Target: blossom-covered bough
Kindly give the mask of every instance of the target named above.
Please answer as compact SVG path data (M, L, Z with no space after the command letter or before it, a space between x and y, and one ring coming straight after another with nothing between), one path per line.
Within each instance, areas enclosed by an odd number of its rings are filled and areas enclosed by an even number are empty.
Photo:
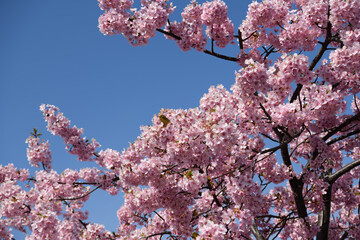
M193 1L183 10L181 22L171 21L169 16L175 9L168 0L142 0L140 9L133 9L133 0L99 0L99 6L105 12L99 19L99 30L107 35L122 34L134 46L144 45L157 33L175 41L183 51L192 49L239 64L234 84L229 91L222 86L213 87L201 98L199 107L192 109L164 109L154 116L151 126L142 127L142 133L129 148L120 152L109 149L98 151L99 145L95 140L87 140L82 137L83 130L71 125L69 120L52 105L41 106L49 131L63 139L69 153L77 155L80 161L94 161L99 168L70 169L58 174L51 166L51 155L48 142L42 141L37 130L28 139L28 158L31 165L42 168L31 177L28 170L18 170L11 164L0 167L0 239L11 239L11 227L26 232L28 239L289 239L360 239L360 138L360 100L357 96L360 89L360 0L266 0L249 4L247 17L236 30L227 15L227 6L223 1L217 0L200 3ZM125 204L118 210L119 226L115 232L106 231L102 225L88 222L83 206L93 192L101 189L115 195L120 191L125 192ZM237 43L238 51L233 57L220 54L213 49Z

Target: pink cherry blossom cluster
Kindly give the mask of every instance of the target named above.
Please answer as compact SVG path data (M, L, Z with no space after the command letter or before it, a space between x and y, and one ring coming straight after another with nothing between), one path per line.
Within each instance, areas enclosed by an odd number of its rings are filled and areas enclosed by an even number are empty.
M201 19L204 25L209 26L216 24L220 25L228 19L227 14L227 6L224 1L219 0L215 0L210 2L205 2L202 6L202 10Z
M81 240L96 239L103 240L110 239L114 236L113 235L112 233L108 231L104 231L104 226L99 224L95 224L90 224L86 226L86 230L81 234L80 238Z
M320 77L321 77L326 81L338 87L338 89L346 89L354 94L358 93L360 90L360 81L359 83L360 76L358 70L360 66L359 62L360 58L360 43L356 40L357 36L356 32L347 32L343 39L346 44L345 46L336 50L331 52L329 57L330 61L325 60L322 65L317 71Z
M241 50L237 57L238 64L242 67L246 67L247 66L249 62L248 60L252 60L255 62L257 62L265 64L267 66L269 66L269 60L262 57L260 51L257 49L252 49L247 52L246 52L243 50Z
M313 72L309 70L308 66L309 64L307 56L303 55L299 55L295 53L296 54L282 56L283 59L280 64L276 63L275 65L279 71L277 75L276 81L279 81L275 84L280 85L288 85L295 80L295 83L298 83L304 85L310 84L311 80L313 80L315 76Z
M356 29L354 30L342 31L341 34L341 39L344 45L350 47L354 45L356 43L360 42L360 29Z
M257 99L256 92L266 93L269 89L270 86L267 83L268 78L267 69L265 65L261 63L255 62L251 59L245 61L246 67L235 73L236 75L236 83L232 89L237 95L244 99Z
M359 1L355 0L340 1L334 0L329 0L330 9L331 9L330 19L332 23L334 30L347 29L355 29L360 27L360 5Z
M173 35L165 36L169 39L174 39L183 51L187 51L193 48L199 51L203 51L207 41L203 32L203 25L207 26L206 31L205 31L207 35L218 47L223 48L234 39L234 29L233 25L227 16L227 7L223 1L215 0L216 1L207 2L201 5L194 1L185 8L182 14L183 21L179 23L175 21L166 26L166 29L177 37L175 39Z
M233 25L227 16L227 6L223 1L219 0L214 0L216 1L206 2L202 5L202 9L201 20L204 25L207 26L206 31L207 36L212 40L214 40L216 45L221 48L224 48L228 43L234 39L233 34L234 36L234 29Z
M218 224L215 222L205 218L203 218L199 220L199 230L201 233L201 235L197 236L200 239L208 239L221 240L225 234L227 230L223 224Z
M317 86L313 84L304 88L304 96L307 100L303 107L304 111L308 118L307 122L307 126L312 130L316 132L321 131L321 129L330 127L335 124L339 124L343 117L348 117L344 116L339 117L339 115L344 113L346 109L346 104L343 93L336 91L332 91L332 86L328 85L322 86Z
M344 172L344 151L355 160L359 161L359 143L353 136L359 132L357 106L353 100L353 115L344 115L348 93L357 93L358 33L356 16L333 13L336 9L356 11L356 4L350 3L340 7L339 1L316 0L312 1L268 0L261 3L253 2L249 7L248 16L240 26L238 38L240 53L236 59L243 68L236 73L236 82L228 92L223 86L211 87L201 100L199 108L184 110L164 109L154 116L152 126L142 127L142 134L129 148L121 152L109 149L100 152L96 163L109 170L106 174L112 179L107 185L115 190L121 187L125 193L125 204L117 211L120 222L116 238L135 239L143 236L154 237L166 235L176 238L216 239L267 236L274 234L283 239L292 238L312 238L317 235L319 239L328 239L324 235L337 239L342 232L335 228L340 224L347 233L356 238L356 225L345 225L351 221L358 222L354 209L359 202L357 186L350 181L356 177L354 166L350 171ZM193 49L206 52L206 35L219 47L224 47L234 39L232 25L227 16L227 7L224 2L216 0L199 4L194 1L184 9L181 22L169 22L162 31L168 39L174 39L183 51ZM323 56L329 45L338 48L330 53L329 61L315 68L321 57L312 58L294 51L313 51L319 41L321 46L318 55ZM341 220L329 220L328 230L318 217L327 211L331 214L339 214ZM337 207L327 210L327 197L330 192ZM281 58L269 60L268 56L276 51L284 54ZM347 216L339 211L345 203L349 204ZM264 139L274 141L275 147L264 148L268 145ZM264 191L270 183L278 186L268 192ZM106 232L100 227L99 236ZM86 179L86 181L101 181L97 179ZM108 12L113 11L114 7L108 7ZM287 186L278 185L285 181ZM279 150L279 157L273 154Z
M169 15L173 12L174 8L168 3L168 0L141 1L142 5L140 9L131 8L134 2L131 0L99 0L99 7L106 12L99 18L99 28L102 33L106 35L123 34L133 46L141 46L147 44L149 39L155 35L157 29L163 27L166 23Z
M209 25L206 29L206 33L209 38L215 41L216 46L217 46L221 48L227 47L225 46L234 39L233 34L234 36L234 29L233 25L230 20L226 19L225 21L220 24L213 23L210 27Z
M358 28L359 16L360 7L358 1L347 1L343 5L341 1L317 0L305 1L275 0L256 2L250 3L247 17L240 26L240 30L246 35L251 36L250 40L243 44L248 48L255 48L266 45L271 45L285 52L289 52L297 50L310 51L314 49L320 38L326 35L326 29L329 27L338 33L342 30L349 30ZM334 41L330 44L335 46L338 42Z
M147 44L149 39L155 35L156 30L162 27L168 22L165 28L167 32L166 38L175 39L180 48L184 51L194 48L199 51L203 51L207 41L204 34L203 25L207 26L206 31L207 36L219 47L223 48L234 39L234 29L233 25L227 16L227 6L223 1L217 0L205 3L201 5L194 1L185 8L182 14L183 22L170 22L168 17L174 10L171 4L167 4L168 0L146 1L142 1L142 6L140 10L132 9L133 1L107 0L99 0L99 7L106 12L99 18L99 29L106 35L123 34L133 46L139 46Z
M14 165L13 164L9 164L5 166L2 166L1 164L0 171L0 182L1 184L8 181L26 181L29 175L29 171L25 169L21 169L21 170L16 169Z
M331 52L329 58L331 62L331 67L333 67L335 71L341 72L342 73L346 73L350 75L356 75L356 73L360 66L359 60L360 58L360 43L359 42L355 43L350 47L344 47L335 51ZM355 77L354 80L355 80L359 78Z
M309 0L307 1L303 1L303 3L298 3L302 8L304 17L310 24L312 28L317 26L326 27L327 23L327 13L329 9L329 1L327 0L326 1L322 0Z
M140 46L148 43L149 38L154 37L156 29L164 33L166 38L175 40L183 51L187 51L193 48L199 51L205 51L206 41L202 25L206 26L205 34L219 47L224 48L228 43L233 43L234 35L233 25L227 16L227 6L223 1L219 0L208 1L202 4L192 1L182 12L183 22L169 22L169 15L175 10L167 0L143 1L140 11L132 7L134 0L99 0L99 7L106 12L99 19L99 30L106 35L123 34L133 46ZM321 37L325 35L328 22L333 29L337 31L343 26L351 30L347 25L357 28L356 24L359 20L358 14L360 5L356 0L348 1L344 4L339 4L340 1L318 0L305 1L293 0L267 0L260 3L255 1L249 5L247 17L239 27L244 36L252 37L242 44L247 48L255 48L267 45L271 45L285 52L298 50L312 51ZM165 26L165 31L159 29ZM333 41L332 45L339 44Z
M33 167L44 166L31 177L28 170L18 170L11 164L0 167L0 239L12 239L11 227L24 232L28 239L157 239L161 238L180 239L332 239L360 239L360 220L358 212L360 201L359 179L360 175L360 115L359 104L360 20L358 1L316 0L270 0L250 3L247 17L239 27L238 35L234 36L233 26L228 17L226 4L219 0L210 1L200 4L193 1L183 10L181 22L169 22L168 18L175 8L166 0L142 0L140 10L132 9L134 2L130 0L99 0L99 7L106 12L99 19L100 30L105 34L122 34L134 45L144 45L158 31L175 40L183 51L193 48L219 58L239 63L242 68L235 72L235 82L228 91L222 84L211 88L200 100L199 107L188 109L162 109L153 117L151 125L141 127L141 135L123 151L108 149L95 152L100 145L94 140L89 141L82 137L83 130L71 125L56 106L44 105L40 107L50 132L62 138L69 153L77 155L80 161L94 161L97 167L75 170L67 169L60 173L51 168L51 154L48 142L42 141L36 131L28 139L28 160ZM88 222L88 213L84 208L85 203L97 189L116 195L121 191L125 194L124 203L117 212L120 226L112 233L100 224ZM216 53L213 46L224 47L234 39L238 40L239 50L235 58ZM208 35L211 40L211 51L205 49ZM315 50L315 54L305 53Z
M27 155L30 165L37 167L39 167L39 163L41 163L44 168L47 169L51 169L51 158L52 158L50 149L49 148L50 146L48 142L40 141L40 138L37 138L33 136L31 136L26 140L26 144L27 142L29 147L27 150Z
M0 237L3 239L11 239L11 231L7 227L13 227L25 233L27 229L32 233L25 239L92 239L98 235L102 239L107 239L108 236L112 236L109 231L105 231L103 226L96 224L90 224L85 222L88 217L87 212L82 211L84 204L89 198L92 191L90 186L93 185L108 191L112 193L111 189L116 181L116 177L111 173L104 173L98 169L94 168L92 169L86 168L79 171L67 169L61 174L49 169L38 171L34 177L29 177L29 171L24 169L18 170L11 164L4 166L0 166L0 215L2 215ZM17 183L27 181L30 183L25 185L25 190Z
M132 6L134 4L133 0L99 0L99 7L103 10L113 9L122 10L129 10Z
M207 40L203 32L203 25L201 19L202 9L200 5L194 2L188 5L181 14L183 19L182 22L177 22L175 21L170 24L166 25L166 30L171 33L178 37L175 41L177 43L181 50L186 51L190 50L192 47L198 51L203 51L207 42ZM169 39L174 39L174 37L168 36L164 36Z
M291 5L289 1L284 0L268 1L269 0L260 2L254 1L249 5L246 19L242 23L239 27L240 31L246 36L252 36L249 40L244 43L245 48L256 48L262 45L273 45L278 48L280 48L280 43L277 35L281 28L288 20L289 11ZM275 29L272 31L268 32L267 29Z
M247 19L243 22L242 26L250 29L263 28L273 28L279 25L283 25L287 19L291 5L290 1L284 0L278 0L274 1L270 0L264 0L266 1L259 2L255 1L251 3L248 7Z
M54 135L58 135L63 138L64 142L69 153L78 156L79 161L93 161L92 156L93 157L97 147L101 146L95 139L89 140L81 136L83 133L83 129L80 129L75 126L70 127L70 121L60 113L56 113L59 109L52 105L44 105L44 104L40 106L40 109L43 113L45 120L48 124L47 127L49 131Z
M290 20L293 22L284 25L285 30L281 31L279 35L279 40L281 47L284 51L289 52L299 49L306 51L310 51L314 50L318 40L317 40L321 35L321 31L317 28L313 27L309 28L310 22L309 24L308 20L303 18L298 20ZM294 17L295 19L298 17Z

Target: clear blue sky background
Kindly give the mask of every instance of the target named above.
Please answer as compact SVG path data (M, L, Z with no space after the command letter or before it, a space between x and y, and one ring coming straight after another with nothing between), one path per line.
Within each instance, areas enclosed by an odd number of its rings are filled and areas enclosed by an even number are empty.
M236 64L212 57L196 51L182 52L173 41L166 40L160 33L146 46L134 48L121 36L104 36L97 30L98 18L102 13L96 0L77 1L69 0L26 0L4 1L0 2L0 115L0 164L14 163L18 168L29 168L26 156L26 147L25 140L34 127L44 134L43 138L50 141L53 157L54 169L60 172L67 168L81 168L89 165L77 161L75 157L66 153L61 139L46 132L46 126L39 108L42 103L57 105L76 126L84 128L86 138L94 138L102 145L102 149L111 148L121 151L140 134L139 126L150 124L153 115L158 113L161 108L192 108L199 105L199 100L211 85L224 84L228 89L234 82L234 71L240 69ZM115 230L117 223L116 210L122 205L122 196L112 197L107 194L96 191L86 206L90 212L90 221L103 224L110 230ZM252 0L234 1L228 0L229 14L236 28L245 17L248 5ZM180 13L189 1L181 0L173 0L174 5L178 6L172 20L179 19ZM234 56L238 53L237 47L223 53ZM16 234L18 240L23 237Z

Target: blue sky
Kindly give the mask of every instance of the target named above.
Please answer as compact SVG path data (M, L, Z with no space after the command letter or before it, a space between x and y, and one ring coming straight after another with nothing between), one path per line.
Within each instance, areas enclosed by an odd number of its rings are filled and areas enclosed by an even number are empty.
M77 162L75 157L66 153L61 139L46 132L46 126L38 106L43 103L56 105L76 126L84 128L86 138L95 138L102 146L102 149L111 148L121 151L140 134L139 127L150 123L153 115L158 113L161 108L192 108L199 105L199 100L211 85L223 84L228 88L234 83L234 71L240 69L236 64L212 57L196 51L182 52L173 41L166 40L160 33L145 47L133 47L121 36L104 36L97 30L98 18L102 12L95 1L15 0L17 1L1 1L0 6L0 115L0 164L14 163L18 168L30 168L26 156L26 147L25 140L33 128L37 128L50 143L53 155L54 169L60 172L67 168L81 168L89 165ZM117 223L116 210L122 205L122 197L111 197L106 193L96 192L86 205L90 212L90 220L103 224L110 230L115 230ZM246 15L247 6L251 1L229 1L229 15L236 28ZM175 0L174 5L178 6L172 20L179 17L182 10L189 1ZM232 56L236 56L238 48L234 48L227 53ZM17 239L22 239L17 233Z

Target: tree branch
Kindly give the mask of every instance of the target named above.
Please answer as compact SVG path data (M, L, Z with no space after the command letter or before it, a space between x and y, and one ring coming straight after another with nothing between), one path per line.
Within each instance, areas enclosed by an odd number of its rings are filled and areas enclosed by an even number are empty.
M341 240L345 240L347 238L348 234L348 233L349 232L345 231L340 239Z
M360 160L357 160L344 166L340 169L332 174L331 174L328 176L327 177L328 182L331 184L332 184L339 178L351 170L360 165Z
M250 228L250 229L252 233L255 237L257 240L264 240L266 239L262 236L257 227L254 223Z
M360 118L360 112L347 119L341 124L337 127L333 129L333 130L329 132L322 138L324 142L337 133L352 122ZM334 143L352 135L356 134L358 130L354 130L354 131L347 134L334 139L328 142L327 145L329 145L329 146ZM316 159L319 153L318 149L316 148L313 153L312 156L312 160ZM309 161L306 165L306 167L309 166L310 162Z
M332 184L330 184L330 185L327 189L325 194L322 196L324 205L321 214L321 216L319 224L320 224L320 230L317 234L316 239L319 240L327 240L328 238L329 229L331 212L331 200L332 188Z
M214 56L221 59L230 61L237 62L238 60L237 58L233 57L226 56L215 52L214 51L210 51L205 49L203 52L210 55ZM168 32L162 29L155 29L159 32L174 38L177 40L181 40L181 37L178 36L170 32Z
M307 215L307 211L302 191L304 183L303 182L301 178L299 179L295 176L294 176L290 179L289 180L290 186L292 190L295 202L296 207L299 217L303 218L305 222L305 218L309 215ZM288 149L288 145L287 144L282 144L280 149L281 151L281 155L283 159L284 164L289 168L293 167L292 166ZM284 135L278 137L280 139L282 143L285 141L286 143L286 139L284 139Z
M101 185L99 185L99 186L90 191L83 195L78 197L67 198L63 198L61 197L58 199L55 200L62 200L60 201L67 200L77 200L85 197L92 193L96 190L100 188L101 187L103 186Z
M238 28L238 34L237 38L238 36L240 50L243 50L244 49L242 35L242 31L241 33L240 28Z
M161 235L162 236L168 234L169 235L172 233L169 231L164 231L164 232L152 234L142 238L140 239L148 239L152 237Z
M349 133L338 137L334 139L333 139L327 143L328 146L332 145L332 144L344 139L345 139L356 134L360 133L360 129L356 129L358 130L355 130L351 132L349 132Z
M331 30L332 26L331 22L329 21L330 11L330 6L328 9L328 21L327 23L325 40L322 44L321 48L318 53L312 61L309 67L309 70L312 71L320 60L327 49L332 40ZM299 95L303 85L299 83L296 88L291 98L290 103L294 102Z
M352 122L356 120L358 120L359 117L360 119L360 112L351 117L347 119L341 124L339 126L335 128L324 136L323 139L325 141L327 140L341 130Z
M164 34L172 37L176 39L177 40L181 40L181 37L178 36L170 32L168 32L162 29L156 29L157 31Z
M238 60L237 58L233 57L226 56L221 54L210 51L205 49L203 52L210 55L214 56L218 58L230 61L237 62Z

